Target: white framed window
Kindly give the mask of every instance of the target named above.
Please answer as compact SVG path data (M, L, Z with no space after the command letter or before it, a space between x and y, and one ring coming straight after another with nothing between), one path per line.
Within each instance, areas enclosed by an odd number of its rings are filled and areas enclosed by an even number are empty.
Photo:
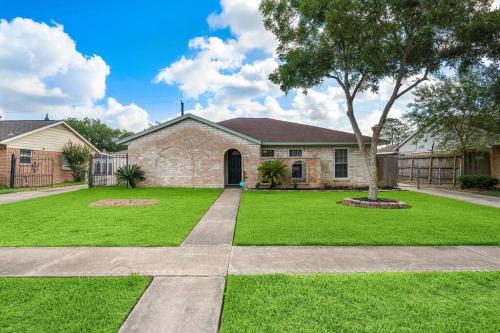
M306 167L304 162L302 161L297 161L292 164L292 170L291 174L292 182L304 182L306 177L305 176L305 169Z
M23 164L31 164L32 162L32 151L28 149L20 149L20 163Z
M64 170L71 170L70 166L64 153L63 155L62 153L61 158L62 160L61 167L62 165L61 169Z
M302 149L289 149L289 157L302 157Z
M272 149L262 149L261 152L261 157L274 157L274 150Z
M348 176L348 149L342 148L340 149L335 149L335 178L347 178Z

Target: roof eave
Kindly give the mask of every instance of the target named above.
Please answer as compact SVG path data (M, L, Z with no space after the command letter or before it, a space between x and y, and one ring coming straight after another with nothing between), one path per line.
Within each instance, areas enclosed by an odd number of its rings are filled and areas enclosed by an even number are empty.
M179 122L188 118L196 120L208 125L226 132L237 136L257 144L261 144L261 141L252 137L246 135L205 119L192 114L185 114L185 115L177 117L166 122L144 131L136 134L127 138L117 141L117 144L124 144L126 145L132 141L143 136L157 131Z
M278 142L264 141L260 144L263 146L330 146L351 145L356 145L357 147L358 143L356 142ZM365 142L365 144L369 145L370 143L369 142Z

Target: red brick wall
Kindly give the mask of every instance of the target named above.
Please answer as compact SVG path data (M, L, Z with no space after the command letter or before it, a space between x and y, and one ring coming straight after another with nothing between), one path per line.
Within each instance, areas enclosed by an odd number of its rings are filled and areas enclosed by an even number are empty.
M43 151L37 150L32 150L32 159L41 158L51 160L52 166L52 173L53 183L56 184L61 183L67 181L73 181L74 179L70 172L66 170L62 170L62 153L60 152ZM10 178L11 155L14 154L19 157L20 153L20 149L14 148L0 148L0 185L9 186ZM15 185L20 186L21 182Z

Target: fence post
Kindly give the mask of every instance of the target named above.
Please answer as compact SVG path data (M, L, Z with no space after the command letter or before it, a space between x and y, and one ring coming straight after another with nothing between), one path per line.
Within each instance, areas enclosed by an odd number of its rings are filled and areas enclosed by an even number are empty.
M441 169L439 166L438 171L438 184L441 185Z
M418 165L417 170L417 189L420 189L420 168Z
M90 155L89 158L88 178L88 187L91 188L93 187L93 185L92 178L93 180L92 174L93 156L94 155Z
M16 157L14 153L11 156L11 161L10 178L9 188L14 188L15 186L16 166Z
M457 157L458 156L454 155L453 164L453 172L452 179L453 185L455 188L456 184L456 163Z
M428 183L432 183L432 172L433 164L433 160L432 151L431 153L429 164L428 177Z
M414 156L412 156L411 166L410 171L410 177L409 181L411 182L413 178L414 161Z

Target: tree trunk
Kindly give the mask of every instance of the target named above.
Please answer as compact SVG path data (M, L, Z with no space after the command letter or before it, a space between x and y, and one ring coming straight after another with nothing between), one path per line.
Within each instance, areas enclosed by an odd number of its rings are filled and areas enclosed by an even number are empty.
M369 191L368 198L371 200L377 200L378 196L377 172L376 159L376 148L374 154L373 149L370 149L370 151L367 162L369 183Z

